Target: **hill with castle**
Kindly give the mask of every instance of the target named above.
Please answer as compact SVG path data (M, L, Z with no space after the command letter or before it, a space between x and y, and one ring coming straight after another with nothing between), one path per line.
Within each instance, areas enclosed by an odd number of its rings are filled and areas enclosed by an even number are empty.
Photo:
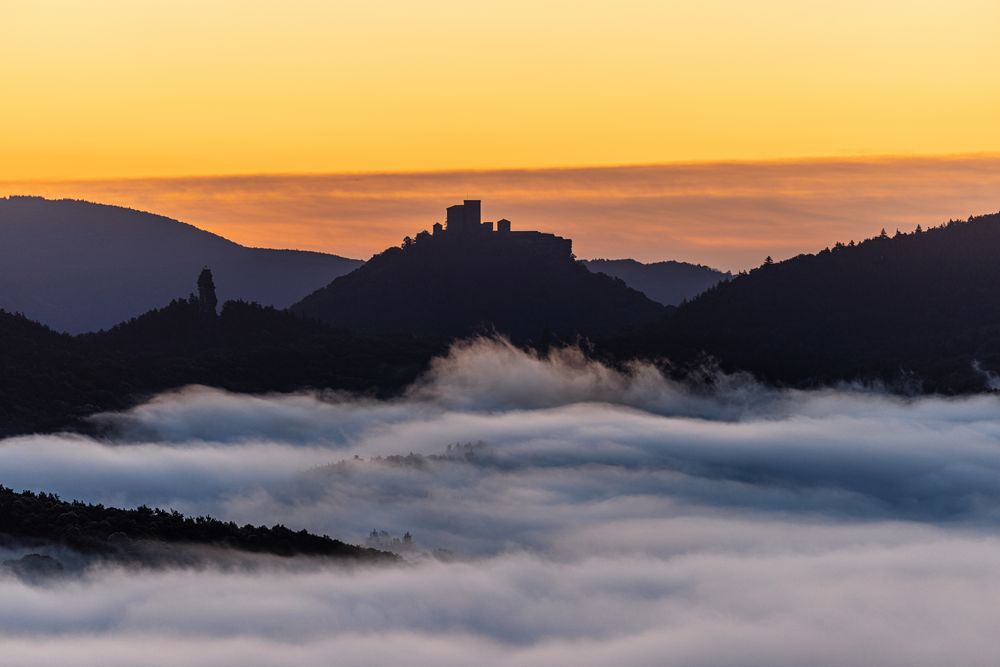
M431 228L372 258L364 266L335 280L291 307L291 312L338 328L361 333L402 333L454 338L481 333L500 332L520 341L546 336L599 336L650 324L666 317L667 310L621 280L601 273L593 273L574 259L571 240L548 233L515 230L510 220L482 221L480 200L468 200L447 208L445 224L435 223Z
M775 386L814 387L846 382L900 391L951 394L1000 389L1000 222L1000 214L951 221L939 227L843 244L744 272L673 309L660 306L613 277L592 273L573 258L571 241L551 234L515 231L507 220L491 225L480 220L479 202L471 201L449 208L447 222L386 251L287 310L219 297L211 271L192 272L187 285L198 291L99 333L72 336L57 332L22 315L0 312L0 434L95 427L87 417L103 410L122 410L155 393L195 383L247 393L330 389L383 397L405 391L456 338L497 331L525 347L540 350L587 336L586 353L621 368L643 359L678 378L700 383L717 376L704 370L746 371Z

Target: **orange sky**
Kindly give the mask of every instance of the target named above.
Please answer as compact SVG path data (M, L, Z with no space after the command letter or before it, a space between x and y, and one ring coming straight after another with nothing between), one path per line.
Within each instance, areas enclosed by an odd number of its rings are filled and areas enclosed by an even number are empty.
M735 270L758 265L767 254L779 259L878 234L881 228L909 230L975 214L1000 210L1000 156L940 158L899 158L730 163L560 170L524 170L361 175L347 174L37 182L0 181L0 194L26 193L114 202L175 217L248 245L316 249L364 259L443 218L443 208L464 198L482 197L485 218L509 217L518 229L546 229L575 239L574 249L579 257L634 257L644 260L679 259Z
M1 0L0 5L0 191L54 194L132 205L184 219L249 244L315 248L363 257L432 222L446 204L464 196L484 198L487 212L575 236L578 254L688 259L739 269L766 255L785 256L882 227L996 209L996 159L932 156L1000 154L1000 3L995 0L482 0L45 0Z
M28 179L563 167L826 156L940 154L1000 152L1000 2L993 0L456 0L4 0L0 3L1 179Z

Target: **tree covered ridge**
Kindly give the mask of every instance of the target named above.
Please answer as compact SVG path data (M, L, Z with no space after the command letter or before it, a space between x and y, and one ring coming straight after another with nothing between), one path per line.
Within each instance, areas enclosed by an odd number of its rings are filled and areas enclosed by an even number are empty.
M317 389L332 389L387 396L408 386L427 366L430 359L448 349L445 341L404 336L357 336L298 318L284 311L245 302L227 301L218 316L207 316L198 297L192 295L101 332L76 336L59 334L18 314L0 313L0 435L39 431L88 428L87 417L96 412L125 409L156 393L194 383L236 391L252 393Z
M300 555L365 560L394 560L392 555L378 550L351 545L324 535L315 535L304 530L294 531L280 524L271 527L247 525L241 526L206 516L187 517L177 512L143 506L133 509L122 509L74 501L64 501L54 494L25 491L18 492L0 485L0 534L20 540L33 540L64 545L85 553L110 554L120 553L122 544L131 541L150 541L219 547L254 553L288 556Z
M406 237L401 247L392 247L378 254L356 270L335 280L289 308L296 314L360 333L410 333L454 339L472 335L497 332L520 342L537 341L547 336L602 335L655 322L665 316L667 310L618 278L589 271L571 255L568 248L542 234L522 239L517 233L456 236L441 236L422 232L414 238Z
M947 393L983 390L989 378L980 369L1000 369L1000 214L989 214L906 233L882 234L858 243L838 243L815 254L804 254L782 262L769 262L713 287L696 299L679 307L670 321L639 345L648 353L656 349L676 359L690 359L705 353L721 361L725 368L747 370L770 382L799 386L851 380L877 381L892 385L915 383L914 389Z

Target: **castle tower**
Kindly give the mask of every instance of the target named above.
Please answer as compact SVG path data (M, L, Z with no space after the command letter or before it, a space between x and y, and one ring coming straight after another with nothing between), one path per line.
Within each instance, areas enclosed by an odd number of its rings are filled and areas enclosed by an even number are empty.
M481 219L481 200L464 200L463 204L459 204L447 207L446 211L447 219L446 218L448 232L465 233L473 233L482 230Z
M464 200L463 205L465 213L466 224L469 230L476 230L480 228L482 220L481 209L481 200Z
M465 231L465 209L463 204L458 204L446 207L446 228L449 233L461 233Z

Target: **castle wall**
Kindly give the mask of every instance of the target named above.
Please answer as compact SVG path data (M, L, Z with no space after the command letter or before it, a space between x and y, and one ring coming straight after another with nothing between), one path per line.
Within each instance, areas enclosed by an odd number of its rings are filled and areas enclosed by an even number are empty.
M572 241L552 234L535 231L511 231L511 221L501 218L496 224L496 233L491 222L481 223L481 200L466 200L461 204L447 207L447 233L442 236L451 242L474 243L484 242L503 247L515 247L521 250L528 250L537 255L542 255L557 259L565 259L572 257ZM435 235L439 235L439 226L435 224Z

